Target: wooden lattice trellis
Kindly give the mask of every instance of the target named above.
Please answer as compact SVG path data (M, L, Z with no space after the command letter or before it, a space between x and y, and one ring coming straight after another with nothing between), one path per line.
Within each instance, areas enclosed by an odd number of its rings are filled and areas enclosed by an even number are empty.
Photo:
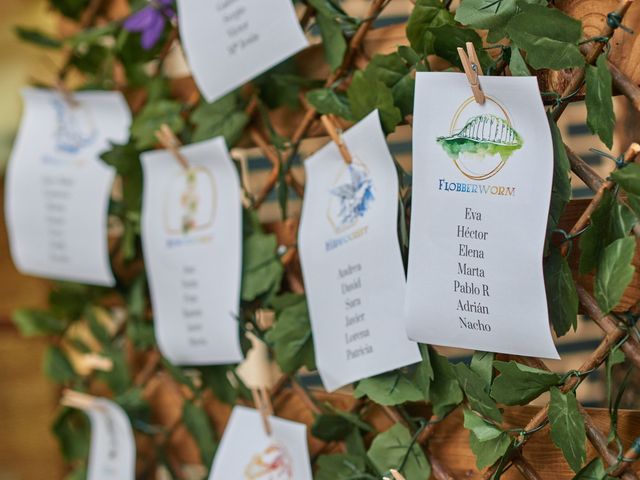
M168 459L175 472L181 473L183 465L200 463L196 446L181 421L182 401L193 399L193 392L173 379L164 369L159 351L136 353L131 349L132 364L137 372L133 385L144 389L144 394L151 404L156 422L164 427L162 432L151 435L138 434L139 475L145 479L155 470L157 447L169 452ZM251 101L246 109L252 120L241 146L257 146L272 164L267 180L258 192L250 192L251 206L259 208L282 177L302 197L304 185L287 169L284 177L280 172L291 159L304 139L325 134L317 111L303 101L304 112L274 112L272 122L279 131L290 138L290 148L283 154L270 144L270 133L256 112L256 103ZM636 317L640 312L640 282L637 272L622 301L610 315L603 315L591 292L592 276L578 277L577 289L583 312L600 327L604 335L600 343L573 375L567 376L560 388L563 392L574 391L587 376L604 362L613 347L620 344L628 360L640 369L640 342L629 333L629 324L620 314L629 311ZM407 423L404 413L393 407L385 407L344 394L331 395L303 387L296 376L283 376L270 393L275 414L311 424L314 414L320 413L319 402L329 401L342 409L358 413L382 432L395 422ZM492 478L497 469L505 471L516 469L527 480L550 477L550 466L557 469L557 477L567 476L558 450L546 466L543 459L526 453L538 447L548 454L554 449L544 447L544 439L549 442L546 428L548 406L543 407L515 407L506 409L506 423L510 426L527 424L517 439L518 448L512 451L506 463L494 465L481 474L484 479ZM319 66L317 47L301 54L302 68L327 77L325 84L328 88L340 80L347 83L354 67L362 68L374 53L388 50L389 44L397 39L398 26L371 30L374 22L392 0L372 0L364 21L352 36L342 65L331 74ZM430 419L416 434L418 443L424 448L432 467L433 476L439 480L473 476L465 459L460 466L454 463L463 457L457 456L449 443L461 440L460 409L455 410L446 418L431 416L428 405L409 405L409 410ZM582 408L586 424L588 441L607 466L615 466L610 475L630 480L638 478L638 470L632 462L640 455L640 444L627 435L637 436L640 431L640 420L637 415L626 414L630 423L622 432L627 448L622 461L608 445L601 414ZM583 159L566 147L572 170L595 194L591 201L572 201L559 225L571 237L582 231L602 199L604 191L613 187L612 183L601 178ZM295 222L291 220L271 227L289 250L282 258L293 291L303 292L295 248ZM540 75L540 83L558 92L562 98L580 99L574 93L580 90L584 80L584 69ZM92 25L103 16L121 16L127 12L117 1L93 0L80 22L81 27ZM640 88L615 64L615 53L610 62L615 87L640 111ZM222 432L231 409L208 392L200 400L218 431ZM191 79L174 81L175 96L192 105L199 101L199 96ZM313 459L322 453L344 451L342 442L325 443L310 436L310 446ZM119 276L132 279L142 268L141 264L125 264L116 259L114 265ZM604 42L593 42L583 49L588 63L593 64L604 48ZM549 370L540 359L501 355L497 358L508 359L543 370ZM127 92L133 111L139 110L144 102L145 92ZM640 161L640 145L632 144L624 154L624 162ZM163 63L177 34L175 28L161 53L159 65ZM633 2L629 0L621 0L616 10L623 18ZM305 26L313 19L314 9L307 7L300 22ZM616 32L605 23L600 36L611 38ZM568 102L558 103L553 116L559 118ZM71 64L69 59L60 72L59 81L64 80ZM578 257L575 247L571 253L571 261L574 268ZM449 67L436 59L432 65ZM634 235L640 236L640 225L635 226ZM636 250L635 266L640 265L640 259ZM114 235L112 247L119 239Z

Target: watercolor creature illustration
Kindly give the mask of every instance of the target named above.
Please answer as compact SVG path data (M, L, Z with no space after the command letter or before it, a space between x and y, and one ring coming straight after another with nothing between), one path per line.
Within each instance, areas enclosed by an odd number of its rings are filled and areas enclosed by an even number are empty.
M292 461L286 449L281 445L275 443L270 445L261 453L254 455L244 471L245 480L293 480L293 470Z
M58 149L65 152L74 154L79 152L83 148L93 143L97 136L97 131L89 114L82 106L71 106L64 100L56 98L51 101L56 114L56 128L55 133L56 145Z
M499 154L502 161L506 161L514 152L523 146L523 141L521 137L505 119L489 114L475 116L469 119L461 129L449 136L438 137L437 141L452 159L457 160L460 154L466 153L481 156Z
M186 182L185 189L180 199L183 211L182 216L182 231L185 235L197 226L196 217L199 205L199 196L197 192L197 175L195 171L191 170L186 173Z
M357 168L352 163L348 166L350 177L350 181L331 189L331 194L339 198L340 205L338 215L340 221L342 225L347 225L355 222L358 218L363 217L368 210L370 202L374 200L372 180L368 176L366 172Z

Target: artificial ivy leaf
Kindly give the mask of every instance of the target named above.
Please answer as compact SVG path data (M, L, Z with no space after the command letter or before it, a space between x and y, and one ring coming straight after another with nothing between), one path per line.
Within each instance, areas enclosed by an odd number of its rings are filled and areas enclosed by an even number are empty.
M464 423L464 427L473 433L478 441L483 442L497 438L504 432L497 427L489 423L479 416L468 409L463 409Z
M430 390L431 384L434 378L434 372L431 363L430 351L428 345L424 344L419 344L419 348L422 356L422 360L418 365L414 374L413 380L417 388L421 390L423 396L425 401L429 401L430 397Z
M227 365L212 365L198 368L200 369L203 386L212 390L218 400L230 405L234 405L238 396L236 390L229 380L228 376L230 367Z
M315 476L315 480L349 480L357 478L365 473L365 461L362 457L350 454L335 454L331 455L321 455L316 462L317 470Z
M551 437L555 445L561 449L570 467L576 472L580 469L586 458L586 436L584 418L580 412L575 393L571 392L566 394L561 392L558 388L552 386L550 390L551 396L548 413L551 429Z
M139 320L131 320L127 322L126 332L128 337L136 348L145 350L154 347L156 344L155 335L155 331L151 322L137 319Z
M311 90L306 95L307 101L321 114L334 114L345 119L350 120L352 115L348 99L346 95L340 93L336 93L334 90L327 88L321 88L319 89Z
M410 69L402 58L397 52L385 55L379 54L374 55L365 70L365 75L381 81L388 87L392 87L402 80L410 71Z
M604 144L611 150L613 143L613 136L615 124L615 114L613 109L612 92L612 78L608 66L608 62L605 55L600 55L597 60L595 66L588 65L586 68L586 96L585 101L587 109L587 123L592 133L597 134Z
M136 387L130 389L114 398L115 402L125 411L133 423L135 420L147 422L151 412L149 403L144 396L144 387Z
M63 42L38 29L35 29L17 26L15 30L16 35L23 41L28 42L43 48L59 49L63 46Z
M243 259L242 296L242 301L251 301L255 299L259 296L270 292L274 293L278 291L284 270L282 264L276 254L277 242L275 235L256 232L245 238L243 246Z
M470 369L479 376L487 387L491 384L493 377L493 364L495 353L490 352L475 351L470 364Z
M349 22L353 21L352 17L349 17L345 11L340 7L339 2L332 0L308 0L307 3L315 9L319 14L334 18L339 18L344 21Z
M472 42L474 45L483 70L492 62L487 52L483 48L483 42L480 36L473 29L463 28L454 24L445 24L440 26L429 28L427 31L433 35L433 45L434 53L438 56L461 68L462 68L460 57L457 51L458 46L464 48L467 42Z
M379 111L380 119L384 129L388 133L393 132L402 119L400 110L395 106L392 91L382 81L366 76L360 70L354 74L352 82L348 89L347 94L353 114L354 120L360 120L376 109Z
M453 16L446 8L443 2L436 0L417 0L414 7L407 24L407 36L413 49L417 52L425 53L428 48L429 41L426 39L428 31L431 28L454 23Z
M497 422L502 422L502 415L495 402L484 389L488 387L479 375L472 371L468 366L463 363L459 363L454 366L454 370L458 379L458 383L464 392L471 407L476 411L482 415Z
M607 477L607 473L604 465L600 457L596 457L578 472L573 478L573 480L604 480L611 477Z
M574 44L543 37L534 37L518 30L514 30L509 33L511 37L517 46L527 51L527 62L535 69L540 69L545 68L555 70L560 70L575 67L580 67L584 65L584 59L578 46Z
M57 335L62 333L66 327L66 322L47 311L32 309L16 309L12 315L12 320L15 325L21 334L26 337L31 337L47 335Z
M96 376L107 384L111 390L116 395L122 395L130 386L132 381L126 356L124 350L113 347L102 350L101 355L107 357L112 361L113 365L112 369L108 371L103 371L97 372Z
M608 233L612 208L616 201L614 194L605 189L602 199L600 203L591 216L589 228L581 235L579 246L581 252L579 266L579 273L586 274L597 268L605 248L614 239L608 239Z
M344 419L357 429L369 432L374 430L368 423L364 421L356 414L343 411L335 407L329 403L325 403L325 406L329 412L340 417Z
M516 0L502 0L498 2L483 0L463 0L455 13L455 20L465 25L478 29L493 29L503 27L508 21L517 11ZM491 5L495 3L495 6Z
M210 466L218 446L214 440L215 436L215 432L212 427L210 419L202 407L195 405L192 401L186 400L183 405L182 414L182 420L187 429L193 437L197 444L200 452L200 455L203 465Z
M579 301L571 270L567 260L562 254L559 248L552 246L550 254L544 261L544 276L549 315L554 329L558 337L564 336L573 326L574 332L577 328L577 320Z
M303 365L312 370L315 369L315 357L310 323L307 305L304 296L299 296L297 302L277 313L277 320L275 324L267 333L265 338L272 346L277 363L285 373L291 373L296 371Z
M625 237L615 241L605 248L597 270L595 282L595 297L600 307L605 314L609 313L620 301L627 287L632 280L635 268L631 263L634 257L636 246L636 241L635 237Z
M430 387L430 399L434 414L441 418L463 401L463 394L457 379L453 366L446 357L440 355L431 349L431 363L433 370L433 380Z
M508 405L526 405L532 400L536 398L551 387L559 384L562 378L555 373L530 367L513 361L508 362L496 361L493 366L501 373L495 379L491 389L491 396L498 402Z
M511 55L509 63L509 68L513 76L530 76L531 74L527 65L520 51L517 47L513 46L511 48Z
M422 392L400 371L396 370L361 380L358 384L354 392L356 398L368 397L373 401L381 405L396 405L411 401L419 401L424 399Z
M249 118L243 107L239 93L236 91L226 95L212 103L202 102L191 114L190 119L196 127L194 131L192 141L197 142L219 136L224 137L228 148L232 148L240 139L246 126L249 122Z
M611 174L611 179L623 188L622 189L628 194L627 199L630 206L638 217L640 217L640 165L636 163L631 163L622 168L615 171Z
M369 458L379 471L384 473L394 468L402 473L407 480L423 480L430 477L431 469L430 465L420 445L412 441L409 431L404 425L397 423L388 430L377 435L374 439L367 453ZM405 457L404 468L400 468L403 464Z
M416 63L411 64L411 66L407 65L405 59L397 52L386 55L377 54L372 59L365 69L365 75L374 78L383 82L387 87L391 88L395 104L400 110L403 116L412 113L415 85L415 80L412 75L414 65L420 61L419 56ZM410 48L406 48L415 54Z
M547 224L546 245L548 245L552 233L557 227L567 204L571 198L572 190L571 183L569 175L570 171L570 164L560 131L557 125L549 113L548 119L553 143L554 155L554 170L550 206Z
M147 104L134 119L131 128L131 134L135 142L135 146L139 149L147 149L152 147L158 143L155 134L160 128L162 124L167 124L173 132L180 132L184 127L184 121L181 115L182 107L180 103L172 100L164 99Z
M532 36L539 38L548 38L563 42L575 44L581 40L582 34L582 26L581 21L573 18L556 8L550 8L545 4L537 4L520 1L516 3L520 11L509 21L508 28L509 33L518 29Z
M518 5L521 11L508 22L506 30L512 41L527 52L527 61L534 69L547 68L558 70L571 67L579 67L584 65L584 59L577 44L582 34L581 22L572 18L555 8L549 8L545 5L528 4L521 1Z
M162 365L172 377L174 380L180 384L186 385L189 389L193 390L197 389L193 381L190 377L185 374L181 368L170 363L167 359L163 357L162 360Z
M83 460L87 457L89 449L90 439L90 425L87 416L79 410L68 408L62 408L53 423L52 430L58 441L64 458L68 461Z
M478 469L482 469L493 464L507 452L512 442L511 438L506 432L502 432L496 437L485 441L481 441L474 432L470 432L470 447L476 457L476 464Z
M356 455L361 458L366 458L366 449L363 438L360 433L359 429L352 429L350 433L347 436L344 441L347 452L351 454Z
M315 437L327 442L343 440L354 428L354 425L345 418L338 415L326 414L317 415L311 428L311 432Z
M63 15L69 18L73 19L78 20L89 4L91 0L50 0L50 5L57 10Z
M61 349L56 346L49 346L44 354L43 369L45 374L48 378L57 383L65 383L75 378L76 374L71 363Z
M319 28L322 39L322 44L324 49L325 57L332 70L335 70L341 66L347 49L347 43L343 34L342 29L335 16L330 16L320 13L316 17L316 21Z
M139 157L141 152L132 141L127 144L122 145L116 144L111 144L111 149L101 154L101 159L108 165L113 166L120 177L122 182L122 201L125 211L130 212L140 212L141 208L142 194L142 169Z

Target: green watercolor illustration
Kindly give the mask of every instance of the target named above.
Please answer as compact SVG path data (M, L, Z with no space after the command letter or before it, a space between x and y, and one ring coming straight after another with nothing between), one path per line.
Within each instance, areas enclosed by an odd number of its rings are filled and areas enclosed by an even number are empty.
M485 114L471 117L459 131L449 136L438 137L437 141L452 159L457 160L461 154L466 153L482 156L499 154L504 162L515 152L522 147L524 142L519 134L505 119L489 114Z

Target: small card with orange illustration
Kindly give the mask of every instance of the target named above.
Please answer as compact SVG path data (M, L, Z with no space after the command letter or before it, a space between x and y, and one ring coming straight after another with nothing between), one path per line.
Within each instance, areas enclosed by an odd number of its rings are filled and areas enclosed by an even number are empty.
M209 478L209 480L225 480L229 479L246 480L312 480L312 475L307 444L307 425L271 416L269 420L272 431L271 437L266 433L259 411L245 407L235 406L227 425L215 457Z

